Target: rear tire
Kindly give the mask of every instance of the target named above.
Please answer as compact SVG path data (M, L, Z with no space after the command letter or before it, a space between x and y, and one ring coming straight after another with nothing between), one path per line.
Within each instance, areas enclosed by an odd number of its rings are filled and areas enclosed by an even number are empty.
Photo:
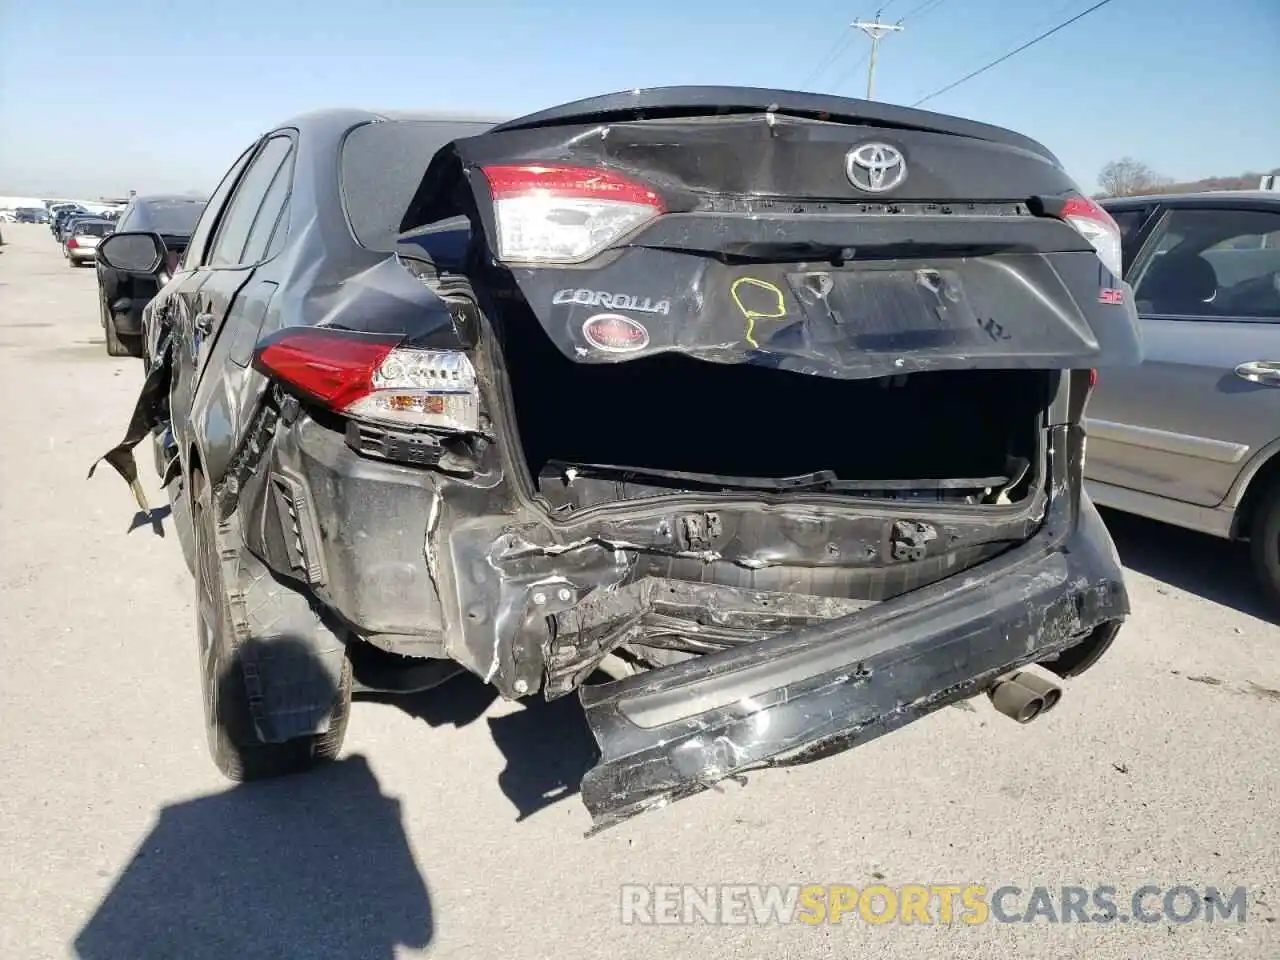
M1264 493L1253 514L1249 532L1251 553L1255 572L1268 599L1275 608L1280 609L1280 481L1273 481L1271 487Z
M237 655L229 594L223 581L223 564L218 550L213 523L211 492L198 472L192 478L191 500L197 564L196 587L197 634L208 748L216 766L229 779L240 782L300 773L335 759L341 749L350 709L352 686L351 662L345 658L326 733L299 737L279 743L266 743L257 735L242 663ZM262 595L245 598L246 606L270 605L285 588L268 577L259 578L248 592Z

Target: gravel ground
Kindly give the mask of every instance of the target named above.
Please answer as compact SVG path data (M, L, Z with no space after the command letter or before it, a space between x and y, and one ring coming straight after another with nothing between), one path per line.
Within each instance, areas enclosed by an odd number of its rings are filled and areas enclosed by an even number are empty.
M192 589L175 537L132 525L130 492L108 469L86 482L86 467L121 435L141 379L139 363L106 357L97 313L94 271L68 268L45 227L7 223L0 255L0 414L5 445L0 485L0 623L6 668L0 675L0 953L5 958L336 958L445 957L672 958L963 957L1280 957L1280 759L1280 632L1255 595L1241 550L1127 516L1108 516L1129 572L1134 614L1109 656L1070 687L1060 708L1026 728L995 714L985 702L944 710L896 734L811 767L761 774L640 818L589 840L575 785L593 757L577 703L505 705L468 680L405 701L357 703L341 762L311 777L231 789L206 759L194 652ZM622 923L622 884L693 884L1015 884L1028 892L1008 905L1020 913L1034 886L1116 886L1121 913L1141 885L1249 888L1247 922L868 924L850 913L840 924L632 925Z

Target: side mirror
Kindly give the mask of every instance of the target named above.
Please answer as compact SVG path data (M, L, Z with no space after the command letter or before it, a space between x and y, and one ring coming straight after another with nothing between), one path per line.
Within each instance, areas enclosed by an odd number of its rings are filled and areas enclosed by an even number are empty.
M168 252L163 239L156 233L126 231L112 234L100 241L96 249L96 258L107 267L135 275L155 275L166 262Z

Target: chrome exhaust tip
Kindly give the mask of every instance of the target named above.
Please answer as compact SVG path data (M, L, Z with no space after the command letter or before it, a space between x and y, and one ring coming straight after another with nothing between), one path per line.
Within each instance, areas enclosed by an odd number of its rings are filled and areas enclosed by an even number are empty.
M997 711L1013 719L1020 724L1026 724L1037 718L1045 709L1044 699L1037 693L1022 685L1012 678L997 682L988 692L992 704Z
M1039 696L1043 702L1042 712L1047 712L1058 704L1061 700L1063 693L1062 687L1056 683L1029 671L1020 671L1010 679Z

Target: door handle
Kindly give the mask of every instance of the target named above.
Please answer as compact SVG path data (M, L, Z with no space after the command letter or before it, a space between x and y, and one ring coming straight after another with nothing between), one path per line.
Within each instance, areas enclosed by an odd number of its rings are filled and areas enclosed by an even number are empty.
M1280 387L1280 361L1267 361L1257 360L1242 363L1235 367L1234 371L1236 375L1247 381L1263 385Z
M194 319L194 328L196 332L202 336L208 336L212 330L214 319L214 315L207 313L199 313Z

